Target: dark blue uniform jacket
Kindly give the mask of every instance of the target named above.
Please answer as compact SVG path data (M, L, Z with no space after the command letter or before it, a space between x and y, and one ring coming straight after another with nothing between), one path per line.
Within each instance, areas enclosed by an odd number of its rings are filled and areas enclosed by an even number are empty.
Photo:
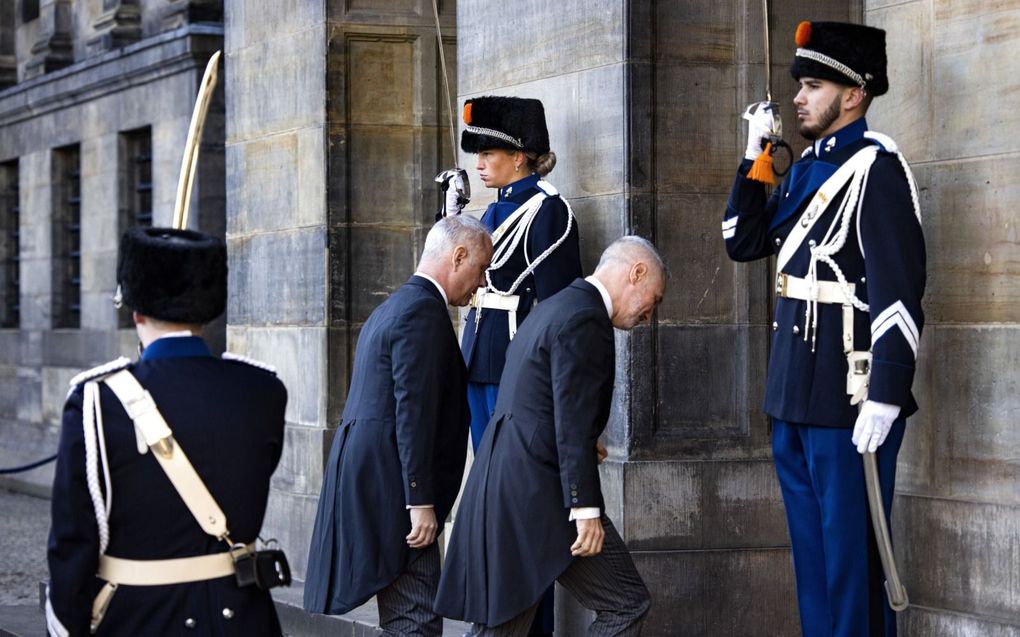
M570 507L604 507L595 444L609 417L615 370L614 333L602 299L595 287L579 278L567 288L538 305L510 345L496 408L469 474L452 533L435 608L441 615L494 626L505 622L537 602L549 585L573 562L570 547L576 538L576 523L569 521Z
M275 374L248 364L212 357L200 337L180 337L155 340L129 369L153 397L175 437L226 516L233 541L254 542L262 526L272 475L282 452L286 390ZM204 533L151 453L138 454L133 423L110 388L101 384L101 402L105 438L112 480L112 504L108 556L141 560L187 557L225 551L227 545ZM65 405L52 499L52 523L48 552L50 575L49 597L56 615L71 635L88 635L92 602L103 582L97 578L99 539L93 505L87 487L82 419L83 385L74 388ZM98 631L98 635L280 635L280 629L270 594L253 586L239 588L232 576L202 582L163 586L119 586ZM194 629L184 627L188 618L195 620ZM224 608L233 611L228 620Z
M325 473L310 547L304 597L306 611L341 615L363 603L402 574L412 553L404 538L411 531L407 505L433 505L440 526L449 514L463 478L470 413L466 397L466 373L448 311L436 286L423 278L414 276L371 313L359 336L351 382L342 419L334 438Z
M495 384L499 383L505 362L507 347L510 341L507 313L499 310L484 310L476 331L476 310L470 309L463 329L462 346L464 358L467 364L470 382ZM578 228L575 220L566 240L521 283L516 292L521 297L517 313L518 328L535 304L553 295L582 275L579 250ZM532 224L527 241L522 243L504 266L491 272L491 279L496 288L506 291L534 259L560 238L566 230L568 217L567 206L558 194L545 199ZM539 192L538 184L540 177L535 173L499 190L497 201L489 205L481 220L493 232L523 204Z
M900 406L903 418L918 410L911 388L924 316L921 305L926 275L925 245L920 224L915 214L906 174L896 154L881 148L867 178L861 215L852 220L845 246L833 257L849 282L856 285L856 295L870 306L868 314L854 309L854 350L872 350L873 360L868 399ZM805 339L805 301L777 297L764 410L771 416L792 423L845 427L854 425L858 408L851 405L845 388L848 365L842 342L842 306L835 304L819 304L816 352ZM827 137L817 140L769 198L762 184L745 178L752 162L745 160L738 171L722 223L727 254L736 261L749 261L777 255L816 191L840 166L866 145L882 143L865 137L867 122L862 118ZM846 186L828 206L784 269L795 277L805 277L808 273L810 241L821 243L846 193ZM836 281L836 275L827 264L818 264L819 280Z

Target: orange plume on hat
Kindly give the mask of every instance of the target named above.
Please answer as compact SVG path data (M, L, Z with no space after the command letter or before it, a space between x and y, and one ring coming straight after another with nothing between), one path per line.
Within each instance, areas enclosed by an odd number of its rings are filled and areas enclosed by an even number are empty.
M463 119L466 125L471 125L472 105L471 101L464 104L463 113Z
M812 30L812 25L810 21L803 21L798 24L795 34L795 42L798 47L805 47L810 42Z

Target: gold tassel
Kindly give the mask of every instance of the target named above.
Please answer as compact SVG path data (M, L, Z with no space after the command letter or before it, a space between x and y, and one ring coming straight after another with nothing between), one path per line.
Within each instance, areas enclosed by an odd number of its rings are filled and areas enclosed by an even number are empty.
M771 187L776 185L776 181L773 169L772 145L769 141L761 154L755 159L751 168L747 175L748 179L766 184Z

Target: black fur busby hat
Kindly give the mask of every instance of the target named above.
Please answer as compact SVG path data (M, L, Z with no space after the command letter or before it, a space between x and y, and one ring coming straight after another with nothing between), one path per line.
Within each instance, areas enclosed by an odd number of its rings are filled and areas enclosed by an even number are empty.
M125 232L120 241L117 268L117 280L122 303L139 313L155 319L175 323L206 324L224 312L227 298L227 256L225 243L218 238L195 231L166 228L136 227Z
M543 106L541 100L502 96L487 96L469 99L464 104L463 117L466 127L462 134L461 147L465 152L472 153L498 148L528 152L542 155L551 151Z
M792 76L798 80L804 76L824 79L851 86L860 86L873 96L884 95L888 90L887 62L884 30L858 24L830 22L812 22L803 21L797 27L795 39L798 49L790 70Z

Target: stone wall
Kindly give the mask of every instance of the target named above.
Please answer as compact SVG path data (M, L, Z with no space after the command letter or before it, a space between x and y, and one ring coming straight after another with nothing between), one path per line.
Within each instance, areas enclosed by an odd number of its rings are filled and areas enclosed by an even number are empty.
M872 127L894 137L914 169L920 191L929 273L924 309L926 317L915 387L921 410L910 422L899 462L894 518L895 537L912 606L900 619L905 634L956 637L973 635L1020 636L1020 551L1020 427L1020 366L1020 248L1017 231L1020 190L1018 66L1013 52L1020 43L1020 2L985 3L975 0L886 2L871 0L865 3L864 21L889 31L890 94L876 100L868 119Z
M120 235L120 168L128 158L120 157L120 133L149 126L152 133L153 212L155 224L170 225L181 159L198 83L209 55L222 45L221 26L187 26L26 81L0 92L0 162L17 159L20 179L20 329L0 329L0 378L4 378L0 404L0 466L9 467L45 457L56 450L59 420L69 379L78 372L121 355L134 355L137 340L132 329L118 329L118 315L111 302L114 291L117 243ZM81 321L78 329L52 329L52 279L53 149L80 143L81 171ZM223 95L214 101L206 126L197 182L192 201L191 226L215 233L223 233ZM45 493L53 479L51 465L3 481ZM210 331L213 347L223 349L223 326Z

